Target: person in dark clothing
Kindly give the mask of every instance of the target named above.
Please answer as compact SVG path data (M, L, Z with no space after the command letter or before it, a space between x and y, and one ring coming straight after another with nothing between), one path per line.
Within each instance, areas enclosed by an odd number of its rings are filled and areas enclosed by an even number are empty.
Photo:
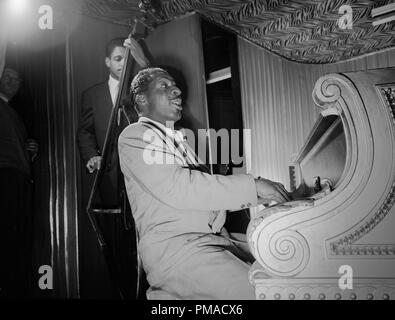
M1 256L0 269L0 298L6 298L27 297L29 293L29 287L32 252L32 213L31 192L32 184L30 166L38 151L38 143L28 138L24 124L14 109L9 105L9 101L18 92L21 82L18 72L6 67L0 80L0 229L0 252Z
M113 39L107 44L105 63L109 71L109 75L108 80L93 86L83 92L81 101L82 115L77 134L77 140L81 157L87 169L91 173L100 168L105 138L110 117L117 97L119 86L119 81L124 63L125 47L123 47L123 39ZM117 149L112 154L110 161L107 165L106 172L103 177L103 181L99 187L101 199L104 205L109 206L117 204L118 198L117 190L118 186L118 177L117 166L118 160Z

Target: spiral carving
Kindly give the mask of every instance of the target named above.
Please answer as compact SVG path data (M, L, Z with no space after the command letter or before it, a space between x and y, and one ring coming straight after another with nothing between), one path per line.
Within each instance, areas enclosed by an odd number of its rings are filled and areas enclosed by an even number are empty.
M250 243L253 247L255 257L268 275L279 277L291 277L301 272L306 266L309 260L310 252L308 244L305 238L299 232L289 229L281 230L273 234L269 232L263 227L257 227L251 236L251 240L254 240Z
M325 106L329 104L333 104L335 102L340 98L341 94L341 90L339 86L333 82L334 79L330 77L321 77L316 83L312 96L314 101L317 106Z

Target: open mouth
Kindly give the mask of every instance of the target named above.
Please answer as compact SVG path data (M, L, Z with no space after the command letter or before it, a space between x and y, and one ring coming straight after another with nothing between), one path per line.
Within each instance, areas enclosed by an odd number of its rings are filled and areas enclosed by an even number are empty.
M178 98L176 99L171 100L171 104L177 108L178 110L182 110L183 109L182 106L182 100Z

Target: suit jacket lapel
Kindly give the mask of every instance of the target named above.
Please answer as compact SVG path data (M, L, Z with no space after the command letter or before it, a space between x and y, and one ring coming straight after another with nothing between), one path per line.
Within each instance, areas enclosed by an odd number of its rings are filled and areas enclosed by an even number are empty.
M163 147L166 148L166 152L173 155L178 161L176 162L180 162L185 166L189 166L188 162L186 160L183 155L174 143L174 141L160 128L154 124L150 122L146 121L142 121L142 124L148 128L154 131L160 138L163 144Z
M104 82L104 83L96 88L93 99L91 103L97 118L98 119L103 122L102 125L103 129L103 133L105 133L105 129L108 127L108 123L110 118L113 107L111 99L110 91L109 90L108 83Z
M111 97L110 89L108 83L109 82L104 82L105 90L102 90L106 93L104 94L105 104L109 109L110 113L113 108L113 105Z
M151 122L145 121L141 121L147 125L153 130L158 133L164 143L168 148L177 158L182 159L183 163L193 170L198 170L206 173L211 174L211 172L208 166L203 164L203 163L197 156L190 146L186 143L179 144L175 140L170 138L160 127L155 124Z

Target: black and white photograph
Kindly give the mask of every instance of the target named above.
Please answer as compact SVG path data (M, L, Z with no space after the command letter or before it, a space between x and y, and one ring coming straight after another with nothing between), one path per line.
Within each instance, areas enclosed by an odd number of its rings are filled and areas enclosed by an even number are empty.
M146 303L144 312L155 319L224 316L230 319L250 319L247 301L259 300L258 309L276 300L395 300L395 0L0 0L0 301L122 301ZM196 302L182 305L179 300Z

